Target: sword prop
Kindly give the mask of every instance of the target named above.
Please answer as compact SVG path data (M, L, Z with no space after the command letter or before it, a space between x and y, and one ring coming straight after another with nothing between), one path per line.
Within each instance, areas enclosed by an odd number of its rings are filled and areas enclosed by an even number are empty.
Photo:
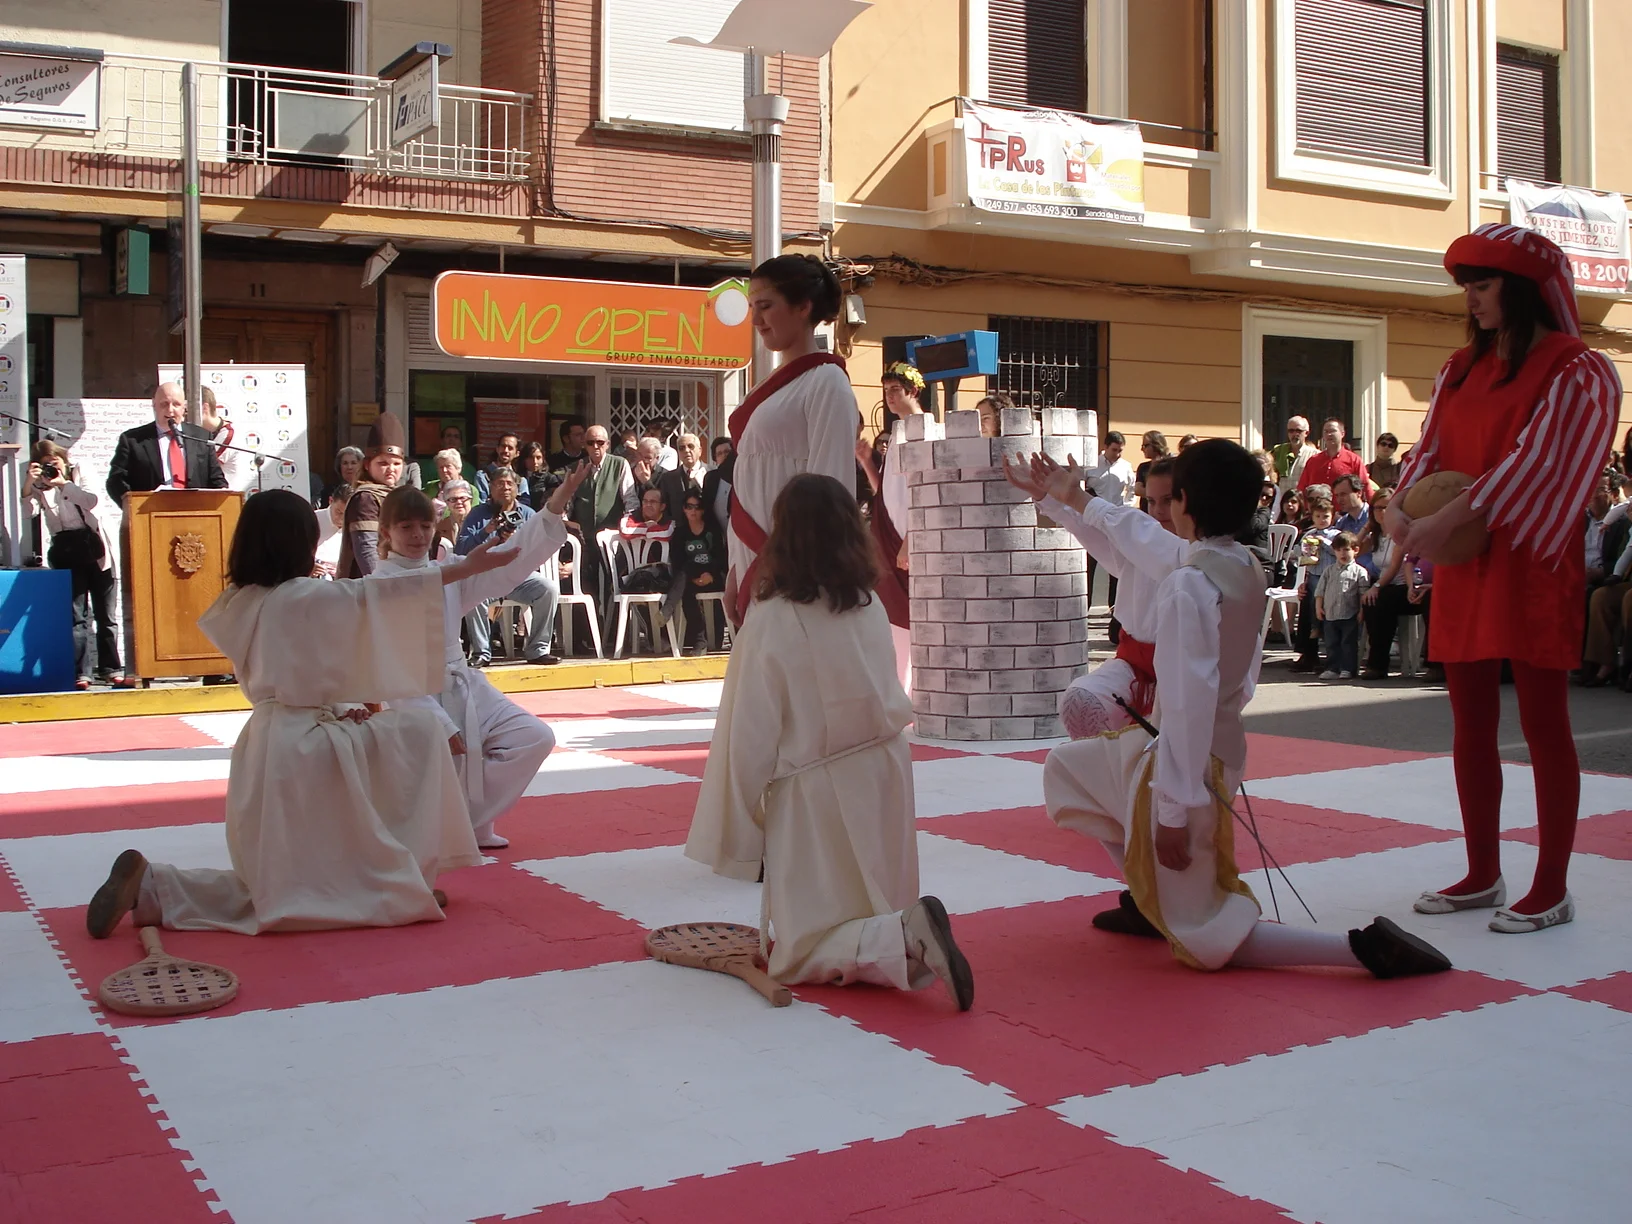
M1318 921L1275 857L1269 850L1257 827L1256 818L1243 784L1240 791L1251 818L1250 823L1237 812L1230 801L1214 787L1210 780L1205 784L1209 792L1234 818L1256 843L1260 851L1277 921L1282 921L1274 886L1274 874L1278 874L1313 922ZM1131 706L1118 694L1112 698L1134 721L1154 739L1159 735L1159 730Z

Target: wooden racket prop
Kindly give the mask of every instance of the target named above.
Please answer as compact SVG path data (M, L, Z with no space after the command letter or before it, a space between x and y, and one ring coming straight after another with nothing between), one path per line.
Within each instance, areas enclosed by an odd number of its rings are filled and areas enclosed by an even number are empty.
M1453 501L1473 482L1473 478L1461 472L1439 471L1430 474L1416 483L1406 492L1403 504L1404 512L1414 520L1437 512ZM1476 519L1463 525L1453 532L1439 555L1427 557L1435 564L1455 565L1471 561L1489 548L1489 531L1482 519Z
M644 942L648 955L661 962L735 976L750 985L776 1007L788 1007L792 1000L791 991L767 975L758 965L760 933L757 927L725 922L703 922L671 925L651 931Z
M164 951L157 928L145 926L138 929L141 943L148 954L145 959L105 978L98 989L98 999L107 1010L127 1015L148 1017L175 1016L211 1010L230 1002L238 992L239 982L236 975L222 967L171 956Z

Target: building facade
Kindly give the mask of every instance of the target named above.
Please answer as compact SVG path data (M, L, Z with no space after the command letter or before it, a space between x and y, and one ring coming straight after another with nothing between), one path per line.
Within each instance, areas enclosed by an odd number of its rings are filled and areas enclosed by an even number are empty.
M1447 244L1478 223L1508 219L1507 177L1615 192L1632 189L1632 136L1615 120L1619 56L1632 48L1632 7L1592 0L891 0L868 9L845 33L831 54L835 230L831 244L865 301L866 326L840 329L862 404L878 404L877 375L910 338L988 328L1000 333L1001 371L991 382L1029 404L1098 409L1103 431L1233 437L1253 446L1281 440L1288 416L1341 417L1368 459L1379 432L1416 438L1439 366L1463 340L1463 305L1440 263ZM1134 119L1143 138L1143 216L1134 222L1001 212L975 205L970 162L1004 122L1033 110ZM1624 283L1588 287L1581 297L1588 342L1612 355L1632 383L1632 318Z
M458 424L473 444L513 421L553 447L558 418L570 414L622 428L666 415L704 432L723 432L725 409L741 395L741 375L596 365L457 360L440 351L430 333L430 284L440 272L463 269L669 285L710 285L748 271L751 140L743 127L743 57L670 43L675 36L710 37L732 5L715 0L283 0L97 0L66 7L43 0L15 0L0 17L0 74L79 74L94 80L93 119L74 124L0 107L0 250L29 255L31 396L143 397L159 363L181 358L170 252L179 215L182 65L196 64L204 237L203 360L306 364L310 451L314 470L326 474L336 446L359 440L380 407L403 416L419 453L429 453L443 425ZM783 138L785 227L789 249L822 249L818 188L825 151L821 64L788 56L778 78L793 107ZM432 43L442 79L435 129L396 148L390 144L391 82L379 74L404 51ZM128 276L132 235L149 256L145 281ZM388 243L396 258L371 284L362 273Z

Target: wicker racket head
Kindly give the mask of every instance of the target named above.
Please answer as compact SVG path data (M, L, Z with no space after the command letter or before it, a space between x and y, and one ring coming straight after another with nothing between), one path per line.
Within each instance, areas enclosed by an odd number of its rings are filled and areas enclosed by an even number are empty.
M149 954L145 959L105 978L99 987L98 997L102 1005L112 1011L127 1015L153 1017L182 1015L210 1010L224 1005L236 996L239 984L236 975L220 966L178 958L164 952L155 928L145 927L139 931L142 941Z
M724 963L732 961L753 962L759 952L760 933L757 927L725 922L700 922L671 925L651 931L645 941L648 954L659 961L689 967L721 971Z
M1453 471L1439 471L1430 474L1414 484L1406 493L1403 505L1404 512L1414 519L1435 513L1457 498L1473 481L1469 475ZM1465 563L1481 555L1489 546L1489 531L1482 519L1476 519L1455 530L1438 555L1427 558L1436 564L1452 565Z

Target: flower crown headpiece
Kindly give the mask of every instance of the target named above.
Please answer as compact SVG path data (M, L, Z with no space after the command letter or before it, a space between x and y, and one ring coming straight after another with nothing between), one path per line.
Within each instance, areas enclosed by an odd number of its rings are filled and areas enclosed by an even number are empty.
M893 376L912 386L916 391L922 391L926 385L923 376L915 366L903 361L899 361L890 365L885 372L886 376Z

